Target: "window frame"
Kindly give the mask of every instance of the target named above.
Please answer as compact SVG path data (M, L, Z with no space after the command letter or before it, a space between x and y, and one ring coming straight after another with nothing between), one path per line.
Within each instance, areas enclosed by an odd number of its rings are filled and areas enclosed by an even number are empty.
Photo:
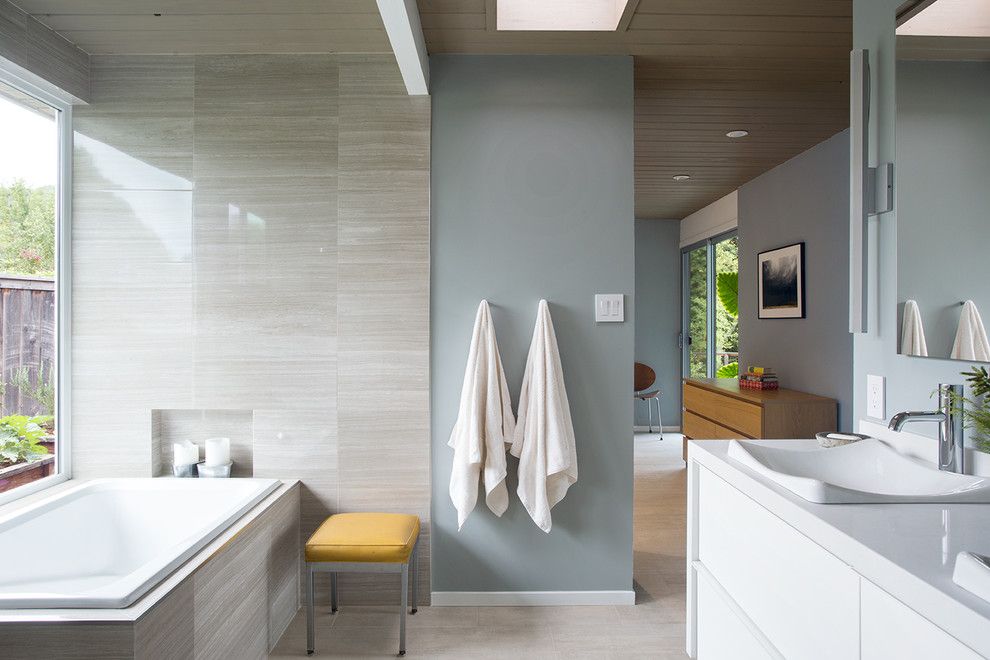
M0 505L19 499L65 482L72 478L71 443L71 243L73 131L71 104L5 67L0 67L0 81L48 105L57 111L56 119L58 162L56 193L55 244L55 350L56 386L55 401L56 433L56 471L51 475L0 494Z

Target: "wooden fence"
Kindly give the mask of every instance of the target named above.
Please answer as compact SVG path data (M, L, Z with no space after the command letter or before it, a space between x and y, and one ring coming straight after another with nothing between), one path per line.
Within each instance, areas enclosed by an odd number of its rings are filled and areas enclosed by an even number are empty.
M2 396L0 414L48 414L44 404L36 399L39 384L53 384L55 375L55 303L54 282L52 278L0 275L0 376L0 389ZM29 386L18 386L26 378Z

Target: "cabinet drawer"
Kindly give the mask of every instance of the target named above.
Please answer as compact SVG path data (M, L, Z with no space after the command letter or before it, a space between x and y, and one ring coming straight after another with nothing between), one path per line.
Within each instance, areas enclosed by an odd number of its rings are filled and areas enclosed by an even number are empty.
M745 439L748 437L744 434L711 421L697 415L689 411L685 411L683 415L684 434L693 439Z
M705 468L699 469L698 519L698 559L780 653L787 658L816 659L857 658L859 653L859 576L850 568L819 546Z
M862 660L885 660L892 657L901 660L926 660L934 658L941 660L976 660L982 657L917 613L864 578L862 582L861 600L862 606Z
M714 393L685 383L683 395L684 401L684 409L717 421L720 425L734 429L750 437L759 438L762 433L762 407L732 397Z
M718 588L706 574L700 572L697 577L697 613L698 637L697 657L701 660L771 660L775 657L766 650L719 592Z

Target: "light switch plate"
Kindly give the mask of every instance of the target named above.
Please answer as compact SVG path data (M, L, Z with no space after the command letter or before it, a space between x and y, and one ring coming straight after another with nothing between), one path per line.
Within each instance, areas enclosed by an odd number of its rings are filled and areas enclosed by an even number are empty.
M624 294L595 294L595 318L596 322L624 322Z
M884 377L875 375L867 375L867 404L866 413L868 417L879 419L885 419L885 381Z

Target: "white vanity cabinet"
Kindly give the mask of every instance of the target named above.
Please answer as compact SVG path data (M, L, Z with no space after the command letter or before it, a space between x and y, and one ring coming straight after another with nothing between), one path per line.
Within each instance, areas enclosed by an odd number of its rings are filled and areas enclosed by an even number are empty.
M969 660L983 657L905 604L889 595L827 549L763 504L745 492L711 470L693 460L689 464L688 653L699 660L820 660Z
M862 624L861 629L861 660L887 660L894 657L900 660L978 660L982 657L896 599L864 579L862 580L861 607Z
M708 470L700 469L698 489L698 571L710 575L779 654L773 657L831 660L858 657L859 576L846 565ZM721 634L718 628L699 625L699 648L705 647L704 637Z

